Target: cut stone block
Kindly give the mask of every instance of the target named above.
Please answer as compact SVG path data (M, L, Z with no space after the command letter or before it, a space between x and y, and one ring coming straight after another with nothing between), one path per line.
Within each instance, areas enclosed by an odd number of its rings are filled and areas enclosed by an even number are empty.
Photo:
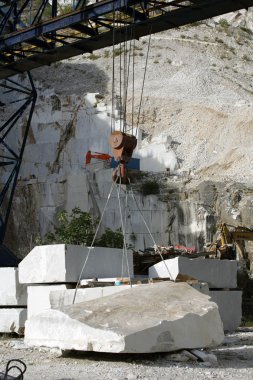
M4 267L6 268L0 268L0 306L27 306L27 289L26 285L20 285L18 277L18 268Z
M48 309L51 307L50 302L50 295L51 291L63 291L74 285L62 284L60 285L56 284L54 285L32 285L27 287L28 294L27 313L27 318L31 318L30 317L37 314L46 309Z
M118 293L132 287L129 285L123 285L121 286L113 286L99 287L91 288L77 289L76 296L75 295L75 289L60 290L56 290L52 289L50 293L50 304L51 308L55 309L60 308L67 305L71 305L74 303L79 303L96 299L117 293ZM142 286L140 285L132 285L135 286Z
M175 283L167 281L159 283L139 286L108 296L93 301L89 301L63 307L58 310L47 310L27 320L26 325L25 341L27 345L38 346L57 347L64 350L81 350L85 351L138 353L159 352L168 352L188 348L211 347L220 344L224 338L223 328L217 305L209 301L209 297L200 293L185 283Z
M27 309L25 308L0 308L0 333L12 333L14 332L23 335L25 322L27 318Z
M160 262L149 268L149 277L153 278L157 277L162 278L169 278L175 281L179 273L180 275L188 275L200 281L207 282L210 288L237 288L237 261L212 259L203 259L201 258L191 259L184 257L176 257L176 258L165 260L165 262Z
M208 295L210 294L208 284L203 282L199 282L201 283L195 283L191 284L192 287L202 293Z
M240 326L241 322L242 314L242 291L238 290L228 291L223 290L217 291L210 290L211 300L217 304L219 309L220 314L224 327L224 331L233 331Z
M54 283L77 282L88 253L88 247L82 246L58 244L59 245L36 246L22 261L19 265L19 277L20 283ZM121 276L122 266L122 250L118 249L98 247L94 247L91 251L86 265L82 275L81 279L96 277L117 277ZM132 253L128 252L128 259L131 277L133 274L133 262ZM124 267L123 276L128 276L125 260L124 261Z

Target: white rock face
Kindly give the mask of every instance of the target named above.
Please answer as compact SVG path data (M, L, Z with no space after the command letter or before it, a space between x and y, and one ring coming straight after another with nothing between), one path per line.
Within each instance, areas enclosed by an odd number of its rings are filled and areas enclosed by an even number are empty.
M10 333L14 332L19 334L23 334L25 322L27 318L27 309L23 308L0 308L0 333Z
M211 347L221 343L224 338L222 323L218 311L217 305L209 301L209 297L200 293L184 283L163 282L150 285L145 285L124 291L120 293L98 299L96 302L90 301L64 307L59 310L49 310L41 313L26 322L26 331L25 342L30 345L39 346L58 347L62 349L71 349L89 351L138 353L153 352L167 352L187 348Z
M240 326L241 322L242 314L242 291L238 290L230 291L221 290L223 291L215 291L210 291L211 300L218 305L219 311L224 327L224 331L233 331Z
M19 265L19 279L20 283L25 283L29 284L36 283L52 283L77 282L88 253L88 247L71 245L57 244L58 245L37 246L25 257ZM106 278L111 277L117 277L121 276L122 264L122 249L96 247L90 251L90 255L82 275L82 279L96 277ZM129 267L131 277L133 274L133 264L132 253L128 252L128 257ZM123 276L128 276L126 262L124 266Z
M166 266L165 266L164 262L160 262L149 268L149 277L153 278L157 277L162 278L168 277L175 281L179 273L182 274L191 276L194 278L208 283L209 288L237 288L237 262L232 260L200 259L191 259L184 257L177 257L177 258L165 260Z
M145 142L145 140L140 144L140 148L137 152L137 156L141 158L140 165L140 169L143 171L163 172L169 170L172 174L178 168L178 164L176 155L171 146L171 137L164 133L151 139L150 142L148 138Z
M138 206L141 210L157 244L163 244L164 241L168 241L168 233L166 230L169 216L167 204L159 200L159 198L155 195L143 196L135 192L135 198L137 202ZM143 249L146 247L152 246L153 242L144 223L140 213L136 211L137 207L136 204L131 195L128 195L128 207L126 227L128 243L133 244L138 249ZM98 210L103 210L106 201L111 187L111 170L105 169L96 172L93 181L90 177L89 180L94 197L93 205L96 203ZM116 189L114 189L112 193L111 198L108 204L108 208L104 216L103 221L104 225L114 230L121 227L121 223L118 198ZM125 196L121 193L121 204L124 205L125 200Z
M25 285L20 285L18 277L18 268L13 268L0 268L0 306L27 306L27 289Z
M67 289L70 285L64 284L56 284L54 285L32 285L27 287L28 296L27 309L27 318L31 318L30 317L39 313L44 310L48 309L51 307L50 302L50 293L53 291L63 291Z

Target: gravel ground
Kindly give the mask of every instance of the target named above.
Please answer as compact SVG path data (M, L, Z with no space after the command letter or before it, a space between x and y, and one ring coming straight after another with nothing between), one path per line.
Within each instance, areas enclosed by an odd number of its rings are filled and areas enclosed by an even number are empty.
M5 365L10 358L18 358L24 361L27 365L27 371L25 376L25 380L35 380L39 379L60 380L107 379L113 380L140 379L188 379L248 379L252 380L253 376L253 328L240 328L235 333L226 335L224 345L211 351L217 356L218 361L215 365L208 362L176 362L171 360L172 356L168 354L136 355L121 355L75 352L70 352L62 354L56 349L52 350L42 349L33 349L25 347L22 339L1 339L0 344L0 372L4 370Z

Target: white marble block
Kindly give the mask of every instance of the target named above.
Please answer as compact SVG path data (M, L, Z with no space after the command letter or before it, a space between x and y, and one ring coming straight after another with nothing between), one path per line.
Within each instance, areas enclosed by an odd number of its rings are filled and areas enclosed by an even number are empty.
M233 331L240 326L241 322L242 314L242 291L240 290L227 291L223 290L217 291L211 290L210 292L211 300L218 305L219 311L224 327L224 331Z
M0 333L12 333L14 332L23 335L24 331L24 327L27 316L27 309L25 308L0 308Z
M202 294L185 283L175 283L167 281L164 282L138 286L121 292L94 300L79 303L55 309L47 310L28 319L25 328L25 343L32 346L57 347L64 350L75 350L122 353L136 353L167 352L189 348L212 347L221 343L224 338L223 328L217 305L209 300L208 296Z
M19 277L20 283L26 284L77 282L88 253L88 247L73 245L58 244L56 245L36 246L22 261L19 265ZM96 277L104 278L121 276L122 260L122 250L118 249L99 247L94 247L91 251L86 265L81 277L82 279ZM133 274L133 260L132 253L128 251L128 259L131 277ZM123 276L128 276L127 267L124 259L124 267Z
M237 288L237 261L233 260L204 259L201 258L191 259L184 257L177 257L175 258L166 260L158 263L149 268L149 277L154 278L158 277L161 278L169 278L175 281L178 275L188 275L200 281L207 282L210 289L211 288Z
M122 285L120 286L109 286L103 287L85 288L77 289L76 293L74 289L60 290L56 290L52 289L50 293L50 306L55 309L63 306L70 305L74 303L78 303L93 300L110 295L123 291L132 287L129 285ZM138 286L143 286L141 285L133 285L133 287Z
M50 302L50 293L53 291L63 291L69 288L71 286L67 284L57 284L49 285L43 284L45 285L31 285L27 287L28 294L27 311L27 318L31 318L30 317L39 313L44 310L48 309L51 307Z
M20 285L18 277L18 268L10 267L4 267L0 269L0 306L27 306L27 289L26 285Z

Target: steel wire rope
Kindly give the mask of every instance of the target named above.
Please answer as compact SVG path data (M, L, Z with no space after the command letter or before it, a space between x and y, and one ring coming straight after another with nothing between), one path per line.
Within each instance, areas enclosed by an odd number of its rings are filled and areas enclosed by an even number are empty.
M115 129L115 4L113 1L113 40L112 59L112 101L111 120L111 134Z
M137 134L138 128L139 126L140 114L142 103L143 94L145 81L146 77L147 67L148 60L150 48L151 37L152 31L152 26L150 26L150 30L148 46L147 52L145 65L144 72L142 87L141 92L140 102L139 107L137 121L135 137Z
M124 234L126 237L126 233L127 217L128 200L128 193L129 192L125 191L125 215L124 226L125 226L124 230ZM122 267L121 276L123 279L124 263L124 253L123 251L122 262ZM126 251L126 257L125 257L127 264L128 262L127 253Z
M121 273L121 277L123 280L124 266L124 254L125 256L124 249L124 231L122 227L123 242L122 253L122 262ZM121 187L121 176L120 178L120 189ZM118 203L119 201L119 194L118 196ZM117 187L117 191L118 193L118 189Z
M94 245L98 232L102 222L103 217L107 207L112 194L112 192L115 186L115 181L113 181L107 198L105 205L103 210L98 224L96 230L90 247L89 247L87 255L84 263L81 270L77 283L75 290L75 291L72 304L76 303L75 302L77 290L80 284L81 278L88 261L90 254L92 249L94 249L93 245Z
M124 27L124 45L123 43L124 51L124 63L123 68L124 66L123 72L124 76L123 77L123 106L122 104L123 110L123 131L125 134L126 130L126 106L127 82L127 25L125 21L126 21L126 16L125 14ZM124 5L126 10L126 0L124 0Z
M133 32L134 21L134 17L133 16L133 21L131 25L131 30L129 48L129 55L127 63L126 62L127 68L126 79L125 96L124 107L125 121L125 125L127 125L126 117L127 113L127 104L128 88L130 71L131 55L132 46ZM132 124L132 135L133 133L133 122ZM133 72L134 70L134 65L133 67ZM132 108L132 112L133 113L133 110ZM133 56L132 59L134 58ZM134 115L132 114L132 116Z
M137 209L139 212L146 228L153 242L155 250L157 249L157 251L161 258L168 273L170 278L172 279L172 277L168 267L164 259L156 242L154 238L152 233L151 232L147 223L139 206L133 191L132 187L131 186L130 191L131 194L135 204L136 204Z
M134 88L135 82L135 47L135 24L134 22L133 33L133 45L132 62L132 73L133 77L132 92L132 121L131 119L132 125L132 134L133 136L134 124L134 92L135 86ZM133 19L135 19L135 6L134 9Z
M121 72L122 68L122 60L121 56L122 50L122 44L121 27L121 23L120 26L120 42L119 55L120 59L119 71L120 89L119 103L120 111L120 131L122 131L122 76ZM120 15L119 19L121 22L122 17L121 12Z
M123 259L125 255L125 257L127 266L127 269L130 285L132 289L132 283L130 273L129 264L127 254L127 248L125 234L125 230L123 221L123 217L120 198L120 193L119 189L121 188L121 179L120 180L120 185L118 188L117 186L117 191L119 207L120 217L122 229L123 239ZM123 279L123 276L122 277Z
M126 238L127 224L127 216L128 200L128 194L127 189L126 187L125 198L125 208L124 229L125 236ZM128 266L129 266L127 254L127 250L125 256L126 256L126 260Z

